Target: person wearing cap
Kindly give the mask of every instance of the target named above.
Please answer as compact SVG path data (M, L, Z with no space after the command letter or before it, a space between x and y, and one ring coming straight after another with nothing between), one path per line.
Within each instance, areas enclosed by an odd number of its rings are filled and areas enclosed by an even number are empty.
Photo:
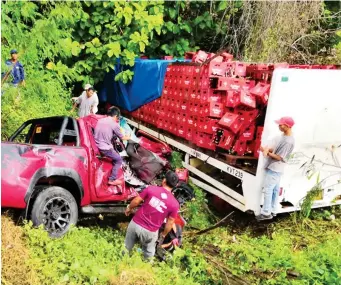
M138 241L141 245L143 253L145 259L152 258L155 254L156 245L161 246L166 236L172 229L179 210L179 203L173 195L171 191L179 182L178 176L172 171L168 171L163 179L161 187L152 185L147 187L138 196L134 198L128 206L125 212L126 216L129 216L136 207L141 206L137 211L128 226L125 241L125 247L130 253L135 245ZM160 238L158 232L166 218L166 224L163 231L160 234Z
M11 59L8 59L5 63L9 68L9 70L5 73L3 77L2 82L3 83L8 79L9 75L12 75L12 79L11 83L17 88L18 84L23 84L21 85L25 86L25 74L23 65L19 62L18 57L18 53L16 49L12 49L10 52L11 56Z
M264 167L265 169L265 176L263 184L264 196L264 200L260 215L256 217L258 221L271 219L276 216L279 194L279 188L280 180L284 170L286 162L294 148L295 142L292 132L292 128L294 125L294 120L290 117L283 117L280 119L275 121L278 125L280 130L283 134L275 138L271 147L265 147L261 146L260 149L263 153L264 157L266 158Z
M73 97L72 100L74 103L72 110L72 112L74 111L77 106L78 105L79 105L78 112L78 116L81 118L87 116L91 114L96 114L98 110L98 106L99 102L97 94L94 89L92 85L88 84L86 84L82 93L79 97Z

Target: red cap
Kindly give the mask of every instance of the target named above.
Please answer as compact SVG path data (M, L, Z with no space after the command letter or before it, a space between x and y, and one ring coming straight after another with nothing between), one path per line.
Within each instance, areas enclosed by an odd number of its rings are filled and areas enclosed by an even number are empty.
M294 126L295 122L294 122L293 118L289 117L284 117L280 118L281 119L274 121L279 125L286 125L290 128Z

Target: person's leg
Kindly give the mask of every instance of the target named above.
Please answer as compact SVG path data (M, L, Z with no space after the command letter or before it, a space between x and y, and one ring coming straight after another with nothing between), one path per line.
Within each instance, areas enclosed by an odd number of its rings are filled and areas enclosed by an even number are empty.
M272 198L272 202L271 207L272 208L271 213L274 215L278 214L277 213L278 202L279 198L280 182L280 176L279 178L273 192Z
M137 231L138 229L136 223L133 221L131 221L128 226L126 235L125 240L125 246L129 253L131 252L134 246L137 241L138 236L137 235Z
M278 179L276 173L270 170L266 170L266 173L264 182L263 186L264 192L264 199L263 206L261 212L262 215L269 216L271 215L271 209L273 192L277 183Z
M112 159L113 166L111 174L109 178L109 181L115 181L117 178L118 171L120 168L122 164L122 159L121 157L115 150L111 149L109 150L101 150L101 152L103 155Z
M140 237L140 240L145 260L146 259L152 258L155 254L156 242L158 239L158 231L154 232L151 232L145 229L142 229Z

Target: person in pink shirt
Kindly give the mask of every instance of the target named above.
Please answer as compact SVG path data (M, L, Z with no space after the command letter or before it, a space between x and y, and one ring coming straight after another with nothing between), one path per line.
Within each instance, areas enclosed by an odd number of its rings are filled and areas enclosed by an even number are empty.
M149 186L142 191L128 206L125 213L127 217L132 213L133 209L142 204L134 216L128 227L125 239L125 246L130 253L134 246L138 241L141 245L145 259L153 257L155 253L156 243L162 245L164 239L172 228L179 210L179 203L170 191L177 185L179 180L177 175L172 171L168 171L165 176L162 182L162 187L156 186ZM167 219L165 227L158 241L158 232L165 219Z

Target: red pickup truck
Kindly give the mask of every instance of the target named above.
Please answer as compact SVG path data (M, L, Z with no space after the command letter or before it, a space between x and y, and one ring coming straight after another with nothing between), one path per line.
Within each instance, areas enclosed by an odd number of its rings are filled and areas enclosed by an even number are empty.
M67 232L71 224L76 224L79 212L88 214L111 213L123 212L129 200L136 196L147 184L140 181L136 184L130 181L118 186L107 186L108 177L111 171L112 163L109 159L101 156L93 137L93 130L100 116L92 115L78 120L70 117L53 117L30 120L26 122L10 137L9 142L2 142L1 148L2 152L1 199L2 207L25 209L25 217L31 219L35 225L43 224L52 237L59 237ZM118 176L125 180L127 173L131 173L128 162L123 164ZM162 145L165 143L153 138L149 138ZM178 188L174 191L181 196L182 190Z

